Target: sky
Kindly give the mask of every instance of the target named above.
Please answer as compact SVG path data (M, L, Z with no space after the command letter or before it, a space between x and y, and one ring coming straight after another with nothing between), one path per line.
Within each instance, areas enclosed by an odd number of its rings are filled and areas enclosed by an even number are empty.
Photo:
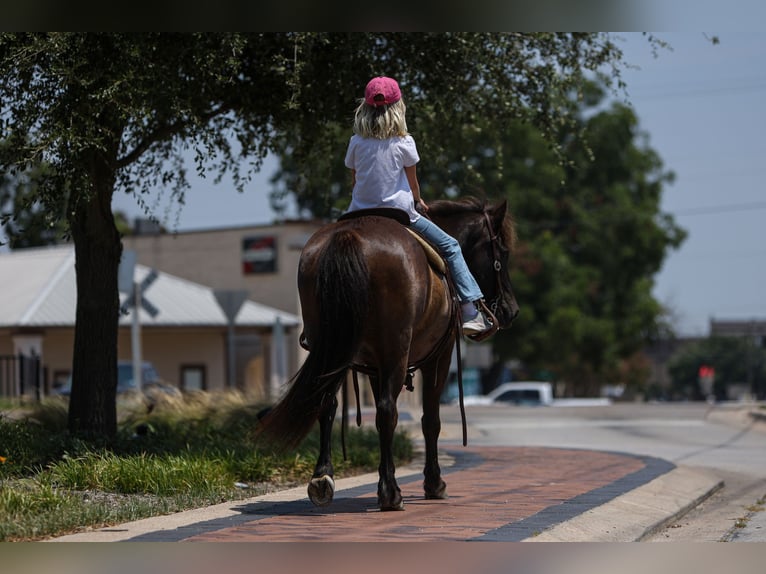
M648 144L676 176L675 183L665 186L661 210L674 216L677 223L689 233L680 249L670 253L655 280L654 296L674 313L676 331L681 335L707 336L711 319L766 320L766 303L762 300L766 278L766 191L763 183L766 178L766 32L718 32L711 30L704 32L660 32L655 34L672 46L654 57L646 40L637 32L615 34L628 64L636 67L623 71L628 98L639 119L640 129L648 138ZM269 178L277 167L274 159L268 159L260 172L241 195L225 181L218 185L204 179L194 179L182 208L159 194L150 202L156 215L170 230L183 231L272 223L275 215L268 206ZM112 208L126 212L131 218L144 215L132 196L116 192ZM705 37L717 36L721 42L715 46Z

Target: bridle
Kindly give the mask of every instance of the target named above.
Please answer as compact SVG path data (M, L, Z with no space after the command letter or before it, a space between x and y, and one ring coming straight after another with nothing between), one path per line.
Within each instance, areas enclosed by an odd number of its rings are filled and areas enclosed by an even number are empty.
M496 295L488 304L489 309L495 314L502 295L502 283L501 278L502 264L500 259L499 234L494 232L489 214L485 209L483 213L489 235L492 251L493 267L495 271L496 283Z

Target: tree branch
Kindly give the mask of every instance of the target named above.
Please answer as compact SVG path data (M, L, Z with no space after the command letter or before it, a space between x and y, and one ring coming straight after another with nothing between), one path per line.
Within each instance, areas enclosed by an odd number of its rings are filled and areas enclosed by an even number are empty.
M189 126L189 122L183 119L181 119L171 124L163 124L159 126L151 132L134 147L133 150L117 160L116 165L117 169L125 167L138 160L154 143L168 139L181 132ZM198 116L202 124L205 124L217 116L231 109L229 106L221 106L220 108L212 109L207 113Z

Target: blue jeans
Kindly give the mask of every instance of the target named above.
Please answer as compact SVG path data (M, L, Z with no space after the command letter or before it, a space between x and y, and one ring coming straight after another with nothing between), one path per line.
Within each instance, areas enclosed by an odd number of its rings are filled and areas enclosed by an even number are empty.
M484 298L479 286L465 263L460 246L457 240L445 232L430 220L425 217L421 217L409 225L434 245L445 259L455 285L460 302L469 302Z

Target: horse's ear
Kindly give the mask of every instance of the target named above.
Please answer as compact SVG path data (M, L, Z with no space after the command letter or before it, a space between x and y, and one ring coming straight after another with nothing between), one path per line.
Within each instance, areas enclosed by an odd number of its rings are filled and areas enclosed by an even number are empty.
M506 215L507 209L507 199L503 199L491 208L491 215L495 229L499 229L503 224Z

